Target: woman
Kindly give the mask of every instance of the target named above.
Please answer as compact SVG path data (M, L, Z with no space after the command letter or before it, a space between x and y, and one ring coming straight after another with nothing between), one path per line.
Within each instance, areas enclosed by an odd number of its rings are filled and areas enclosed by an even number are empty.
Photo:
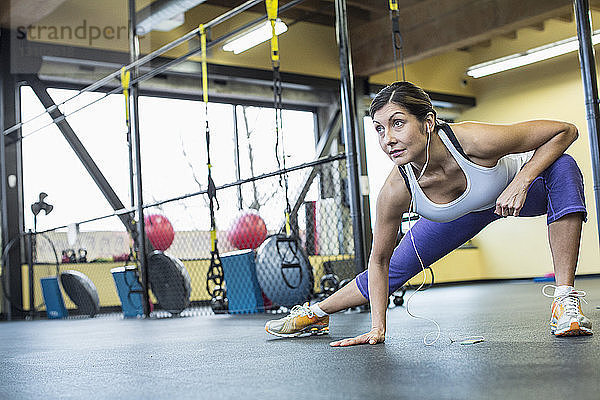
M349 284L318 304L296 306L286 318L267 322L265 329L270 333L279 336L297 336L303 333L327 333L329 329L329 314L370 301L373 328L363 335L334 342L331 346L346 346L365 343L374 344L385 341L387 297L422 269L419 256L425 265L430 265L473 237L491 222L506 216L534 216L547 214L549 240L554 267L556 284L553 296L551 330L555 336L592 335L590 320L581 314L580 299L586 293L573 289L582 225L586 218L582 175L574 160L564 152L578 136L577 127L568 123L544 120L530 121L507 125L497 125L472 122L449 124L438 121L428 95L420 88L408 82L396 82L380 91L371 104L370 113L382 149L396 165L388 176L378 197L372 250L367 271L360 274ZM395 249L395 242L403 214L411 210L422 216Z

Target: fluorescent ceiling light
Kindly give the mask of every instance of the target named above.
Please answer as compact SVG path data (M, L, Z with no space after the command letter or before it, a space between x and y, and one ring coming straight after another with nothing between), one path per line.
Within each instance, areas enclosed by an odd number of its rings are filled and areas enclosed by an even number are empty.
M183 12L173 17L157 22L153 24L152 29L154 31L160 31L167 32L172 30L184 24L185 20L185 16Z
M207 0L156 0L141 10L136 13L137 23L136 27L138 34L143 35L147 34L154 30L167 31L176 28L184 23L184 13L200 4L204 3Z
M474 78L478 78L515 68L551 58L578 50L579 44L577 37L573 37L560 41L531 49L524 52L511 55L487 62L472 66L467 69L467 75ZM593 32L592 41L594 45L600 43L600 30Z
M236 37L228 42L223 46L223 50L227 51L231 51L235 54L238 54L268 40L272 37L272 30L270 21L265 21L248 31ZM287 25L278 18L275 24L275 32L277 36L287 31Z

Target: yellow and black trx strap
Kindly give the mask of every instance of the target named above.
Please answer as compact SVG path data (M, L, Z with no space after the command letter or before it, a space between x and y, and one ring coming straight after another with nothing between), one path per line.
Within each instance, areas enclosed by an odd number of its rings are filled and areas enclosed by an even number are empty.
M271 26L272 33L271 40L271 60L273 71L274 104L275 112L275 121L276 143L275 149L278 166L280 170L282 166L279 161L279 153L278 148L281 133L281 157L283 161L283 173L279 175L280 181L280 186L284 186L286 203L285 216L285 236L276 238L276 249L281 261L281 275L287 286L291 289L297 289L303 281L303 273L298 254L299 251L297 237L292 235L292 231L290 219L291 208L289 200L288 189L288 177L286 167L286 157L283 140L282 123L282 82L280 74L280 63L278 43L278 38L276 34L276 28L278 9L278 0L266 0L267 13ZM299 280L297 285L292 285L286 277L286 270L297 270L299 275Z
M123 93L125 100L125 106L126 124L129 130L130 125L129 108L129 100L130 78L130 71L123 67L121 70L121 85L123 89Z
M206 44L206 31L203 25L199 25L199 29L200 41L201 45L202 81L203 101L205 106L205 121L206 119L205 131L207 152L208 185L207 192L209 199L210 218L211 228L210 232L211 250L211 260L207 276L206 289L213 299L218 297L225 298L224 275L218 249L214 208L215 202L218 210L219 204L216 195L216 188L211 173L212 166L210 156L210 133L208 115L208 84L207 67Z
M280 72L280 62L278 42L278 38L276 34L276 26L278 15L278 0L265 0L268 19L271 25L272 34L271 39L271 62L273 70L274 107L275 111L275 122L276 144L275 149L277 162L280 170L282 166L279 160L279 146L280 134L282 130L282 82ZM286 159L282 133L281 133L281 143L283 166L284 173L280 177L280 186L283 186L285 190L286 208L285 213L285 227L287 236L291 236L292 233L290 221L290 214L291 210L288 193L288 178L286 170ZM284 183L282 185L282 178Z
M126 135L127 144L129 148L129 167L131 172L133 162L132 161L131 150L132 152L131 133L131 129L129 109L129 95L131 72L124 67L121 70L121 75L120 75L124 98L125 111L127 132ZM130 186L132 206L134 205L133 200L134 196L133 189L133 184L130 179Z
M405 81L405 68L403 46L403 42L399 26L399 15L398 0L389 0L390 17L392 24L392 38L393 50L394 62L396 77L397 82L399 78L398 69L398 53L400 53L401 64L402 68L402 80Z
M129 91L130 87L131 75L130 71L125 68L127 67L122 67L120 75L122 90L124 96L125 114L126 118L127 136L126 138L129 149L129 167L131 172L132 167L131 150L131 129L129 107ZM134 250L132 245L130 245L130 256L132 260L137 260L137 254ZM130 187L131 203L132 207L134 204L133 197L134 199L133 186L130 180Z

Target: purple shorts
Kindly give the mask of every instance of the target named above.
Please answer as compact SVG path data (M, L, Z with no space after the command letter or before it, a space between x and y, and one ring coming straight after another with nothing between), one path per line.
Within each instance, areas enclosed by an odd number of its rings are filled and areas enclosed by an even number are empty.
M574 159L566 153L558 159L533 181L529 188L526 200L519 217L529 217L547 215L547 223L549 224L570 213L581 213L584 222L587 218L584 195L583 176ZM494 213L495 207L486 210L470 213L450 222L440 223L421 218L413 225L412 232L416 246L425 266L429 266L472 238L490 223L503 217ZM392 294L422 269L410 239L410 235L405 235L393 252L389 268L389 290ZM368 271L364 271L356 277L356 283L363 296L368 300Z

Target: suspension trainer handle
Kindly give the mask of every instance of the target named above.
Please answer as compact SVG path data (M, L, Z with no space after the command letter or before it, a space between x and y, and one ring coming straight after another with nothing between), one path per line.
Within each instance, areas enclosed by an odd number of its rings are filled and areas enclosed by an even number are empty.
M212 167L210 156L210 132L208 114L208 84L207 61L207 31L201 23L198 32L200 38L202 73L202 96L205 107L205 118L206 122L205 129L205 135L207 150L207 173L208 187L207 194L209 198L209 205L211 229L210 230L211 256L211 262L207 276L207 290L213 299L216 295L216 292L209 289L209 282L213 282L214 286L218 286L222 289L222 285L224 277L223 271L217 244L217 237L214 204L216 201L217 209L220 208L216 195L216 187L213 180L211 171Z
M402 36L400 31L399 14L399 7L398 0L389 0L389 8L390 16L392 27L392 39L393 49L394 63L394 67L396 74L396 80L398 80L398 75L397 54L399 51L402 67L402 78L404 82L406 80L405 73L404 58L403 45L403 41Z
M278 43L278 38L276 32L276 24L278 16L278 0L265 0L268 19L271 24L271 61L273 72L273 84L274 98L275 120L276 146L276 156L277 162L280 167L278 150L279 144L279 135L282 128L282 81L280 71L280 61ZM290 222L290 213L291 207L289 203L288 184L287 172L284 172L283 176L284 185L282 185L282 180L280 174L280 185L284 186L286 203L285 218L285 226L286 234L289 238L292 234ZM282 149L283 169L285 171L286 167L285 152L284 145L282 140Z

